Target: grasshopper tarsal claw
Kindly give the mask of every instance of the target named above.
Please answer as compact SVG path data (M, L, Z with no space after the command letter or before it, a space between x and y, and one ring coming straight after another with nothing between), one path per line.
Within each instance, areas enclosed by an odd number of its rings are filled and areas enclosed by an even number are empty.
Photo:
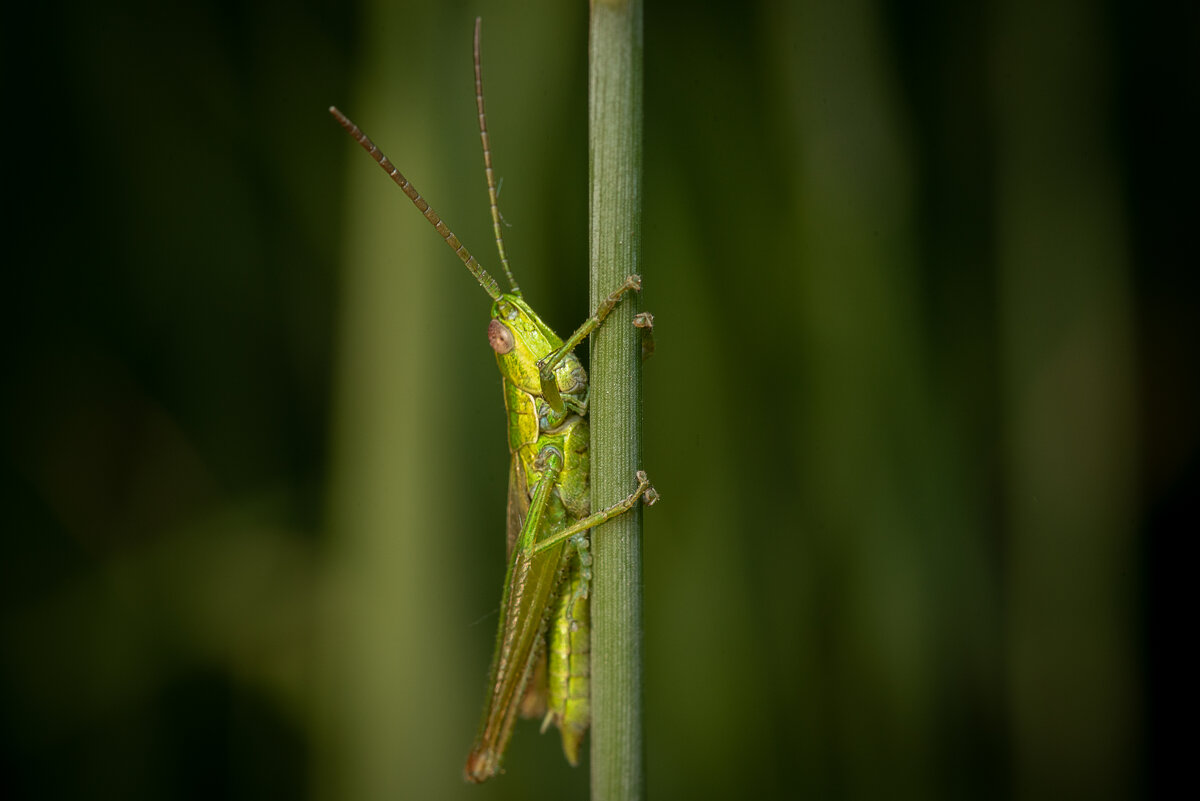
M654 505L659 499L659 494L656 489L652 486L645 471L638 470L636 476L639 485L635 495L640 494L645 505L650 506Z
M634 316L633 321L633 325L640 329L641 337L641 358L643 362L652 356L655 350L655 344L653 328L653 315L649 312L642 312Z

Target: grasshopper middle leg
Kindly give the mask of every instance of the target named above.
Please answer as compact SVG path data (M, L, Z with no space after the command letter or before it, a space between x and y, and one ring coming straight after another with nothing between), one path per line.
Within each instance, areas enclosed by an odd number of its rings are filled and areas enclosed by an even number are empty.
M636 474L638 485L637 489L624 499L603 510L593 513L534 545L532 553L537 553L581 532L588 530L630 510L642 497L647 505L652 505L658 501L659 495L650 482L646 473L639 470Z

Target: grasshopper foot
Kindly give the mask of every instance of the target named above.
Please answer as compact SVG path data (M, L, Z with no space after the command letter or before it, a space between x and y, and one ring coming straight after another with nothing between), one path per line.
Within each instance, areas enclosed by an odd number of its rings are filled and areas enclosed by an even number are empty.
M635 497L640 496L646 506L653 506L659 499L659 494L649 481L647 472L639 470L636 474L638 484L638 488L635 492Z
M653 315L649 312L642 312L634 316L633 321L633 325L639 329L641 334L641 358L643 362L652 356L655 350L655 343L653 331L653 326L654 322Z

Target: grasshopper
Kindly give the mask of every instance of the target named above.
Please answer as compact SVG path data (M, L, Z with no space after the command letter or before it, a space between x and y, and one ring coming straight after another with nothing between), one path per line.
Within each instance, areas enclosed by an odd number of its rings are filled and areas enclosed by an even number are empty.
M582 740L590 721L589 529L633 508L641 500L651 506L659 497L643 471L636 472L636 489L622 501L595 513L590 510L589 477L588 379L573 349L594 331L627 292L641 290L640 276L629 276L566 341L561 340L526 303L512 274L505 251L484 108L480 52L480 19L476 20L474 40L475 93L490 208L500 261L512 290L505 293L396 167L355 124L333 106L329 112L377 162L435 228L493 301L487 337L501 372L511 454L507 508L508 558L500 606L500 617L483 716L463 774L467 780L480 783L497 773L517 716L543 717L542 731L552 724L560 729L566 760L576 766ZM652 316L643 312L633 322L642 330L645 353Z

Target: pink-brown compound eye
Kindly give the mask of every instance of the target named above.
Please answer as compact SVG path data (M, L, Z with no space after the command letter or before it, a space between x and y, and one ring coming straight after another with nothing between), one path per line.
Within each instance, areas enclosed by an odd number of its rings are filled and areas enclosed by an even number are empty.
M497 354L503 355L512 351L515 346L514 339L511 331L502 323L498 319L493 319L489 322L487 335L490 345Z

